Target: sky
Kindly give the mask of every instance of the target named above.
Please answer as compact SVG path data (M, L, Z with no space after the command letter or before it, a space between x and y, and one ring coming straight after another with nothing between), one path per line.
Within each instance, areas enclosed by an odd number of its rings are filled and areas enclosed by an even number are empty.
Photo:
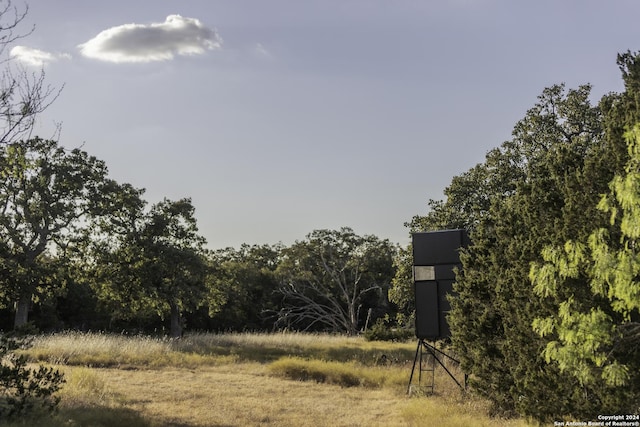
M510 138L511 132L545 87L562 82L569 88L592 83L594 103L605 93L623 90L616 53L640 50L640 3L635 0L527 0L111 0L107 2L30 0L28 14L21 28L34 32L15 42L9 53L14 60L36 71L44 68L47 84L64 90L39 119L34 133L49 139L60 128L59 142L67 148L81 148L107 163L111 178L144 189L147 202L190 197L196 209L199 229L211 248L238 247L242 244L290 244L316 229L353 228L359 235L374 235L406 246L411 239L404 223L427 212L429 199L441 199L451 179L483 161L486 153ZM19 9L26 3L14 0Z

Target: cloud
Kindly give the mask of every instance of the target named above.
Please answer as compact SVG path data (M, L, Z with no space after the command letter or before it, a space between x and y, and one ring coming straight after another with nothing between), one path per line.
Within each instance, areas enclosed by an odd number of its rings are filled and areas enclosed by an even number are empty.
M215 30L206 27L197 19L183 17L179 15L169 15L163 23L153 23L148 25L136 24L126 24L106 29L90 40L78 46L82 54L87 57L104 61L119 63L130 62L148 62L174 59L174 55L191 55L202 54L209 50L219 49L222 45L222 40Z
M264 47L261 43L257 43L254 47L254 50L255 54L261 57L271 58L272 56L271 52Z
M25 64L37 67L41 67L49 63L54 62L60 59L70 59L72 55L59 53L52 53L24 46L14 46L10 52L10 56Z

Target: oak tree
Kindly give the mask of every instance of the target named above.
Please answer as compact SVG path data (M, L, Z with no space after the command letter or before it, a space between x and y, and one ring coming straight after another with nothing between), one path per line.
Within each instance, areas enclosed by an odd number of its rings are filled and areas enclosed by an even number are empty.
M144 203L136 203L133 193L128 203L129 211L118 223L121 231L112 235L110 239L98 243L93 250L96 261L95 284L99 297L113 308L115 317L130 318L134 315L156 313L163 317L168 316L170 320L169 332L172 337L178 338L182 335L185 311L191 311L206 305L213 312L220 306L219 294L210 282L210 267L206 258L205 239L198 232L194 206L188 198L175 201L166 199L153 205L148 211L144 211Z
M374 236L358 236L351 228L345 227L338 230L316 230L309 234L305 240L297 242L282 251L282 257L277 270L281 282L280 291L283 305L279 313L279 321L281 325L302 329L319 329L355 334L364 326L369 308L376 309L387 304L387 292L393 273L393 258L396 248L387 240L382 240Z
M212 275L215 286L224 295L220 311L212 318L212 326L218 330L232 330L236 331L253 330L272 330L276 321L280 297L277 291L279 286L275 272L278 266L283 245L254 245L242 244L239 249L229 248L216 251L210 256L213 271Z
M0 294L4 304L15 304L15 326L19 327L28 321L28 313L32 301L62 286L64 281L63 266L80 256L80 249L90 237L96 218L110 211L110 197L118 187L116 183L108 178L106 165L101 161L79 149L67 150L54 141L35 138L0 146L0 268L4 273L0 278Z

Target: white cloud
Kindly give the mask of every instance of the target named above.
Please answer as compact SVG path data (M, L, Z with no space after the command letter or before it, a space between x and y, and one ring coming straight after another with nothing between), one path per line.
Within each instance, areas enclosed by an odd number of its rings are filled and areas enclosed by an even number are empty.
M271 52L264 47L261 43L257 43L254 47L254 51L258 56L267 58L271 58L272 56Z
M101 32L89 41L78 46L83 55L90 58L117 63L130 62L147 62L169 60L176 55L189 55L202 54L208 50L219 49L222 45L222 40L215 30L206 27L197 19L183 17L179 15L169 15L163 23L153 23L148 25L136 24L126 24L110 28Z
M10 54L11 57L16 59L21 62L31 66L40 67L60 59L71 59L71 54L52 53L24 46L16 46L11 49Z

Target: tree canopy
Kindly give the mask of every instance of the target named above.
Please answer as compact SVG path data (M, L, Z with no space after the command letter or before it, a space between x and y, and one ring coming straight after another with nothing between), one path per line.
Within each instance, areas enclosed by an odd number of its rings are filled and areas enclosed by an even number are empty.
M395 248L388 240L382 240L374 236L358 236L352 229L345 227L338 230L316 230L308 235L306 240L298 242L282 251L282 259L277 270L281 283L280 291L283 296L282 307L279 313L279 320L282 325L312 330L316 328L326 329L336 332L357 333L366 321L368 310L378 308L386 303L386 295L393 273L393 259Z
M277 292L279 285L275 272L279 264L283 245L251 245L245 244L238 248L227 248L216 251L211 254L210 262L213 270L211 279L215 282L214 286L222 295L220 310L214 316L211 323L216 330L234 330L238 331L251 330L273 330L282 296Z
M0 146L0 231L2 259L0 265L4 273L0 281L0 290L5 304L15 303L17 307L15 321L16 327L27 323L29 306L33 298L58 288L62 285L59 270L76 257L81 247L89 238L95 218L106 213L109 207L109 196L115 189L114 182L108 179L106 164L78 149L67 151L56 142L36 138Z
M578 279L586 280L593 302L589 307L571 295L560 303L557 312L547 317L535 318L533 324L534 330L544 337L549 336L554 338L547 343L543 353L547 362L556 361L561 370L568 372L579 380L582 385L635 388L636 404L640 402L638 390L640 367L640 257L637 252L637 241L640 237L640 126L636 125L627 135L629 159L624 175L616 175L610 184L610 193L603 196L597 208L610 215L610 224L614 229L601 227L594 230L585 241L568 240L563 247L546 247L542 253L544 264L532 263L530 274L536 293L543 298L557 297L559 289L566 286L566 282Z
M118 316L127 318L140 310L170 316L170 333L173 338L182 336L184 311L191 311L203 305L217 306L214 289L209 286L209 266L206 258L205 239L199 235L194 214L195 209L189 199L174 201L165 199L151 207L148 212L142 211L143 204L134 204L129 228L122 229L123 233L108 242L99 242L94 249L97 263L103 267L96 268L98 294L117 310Z

